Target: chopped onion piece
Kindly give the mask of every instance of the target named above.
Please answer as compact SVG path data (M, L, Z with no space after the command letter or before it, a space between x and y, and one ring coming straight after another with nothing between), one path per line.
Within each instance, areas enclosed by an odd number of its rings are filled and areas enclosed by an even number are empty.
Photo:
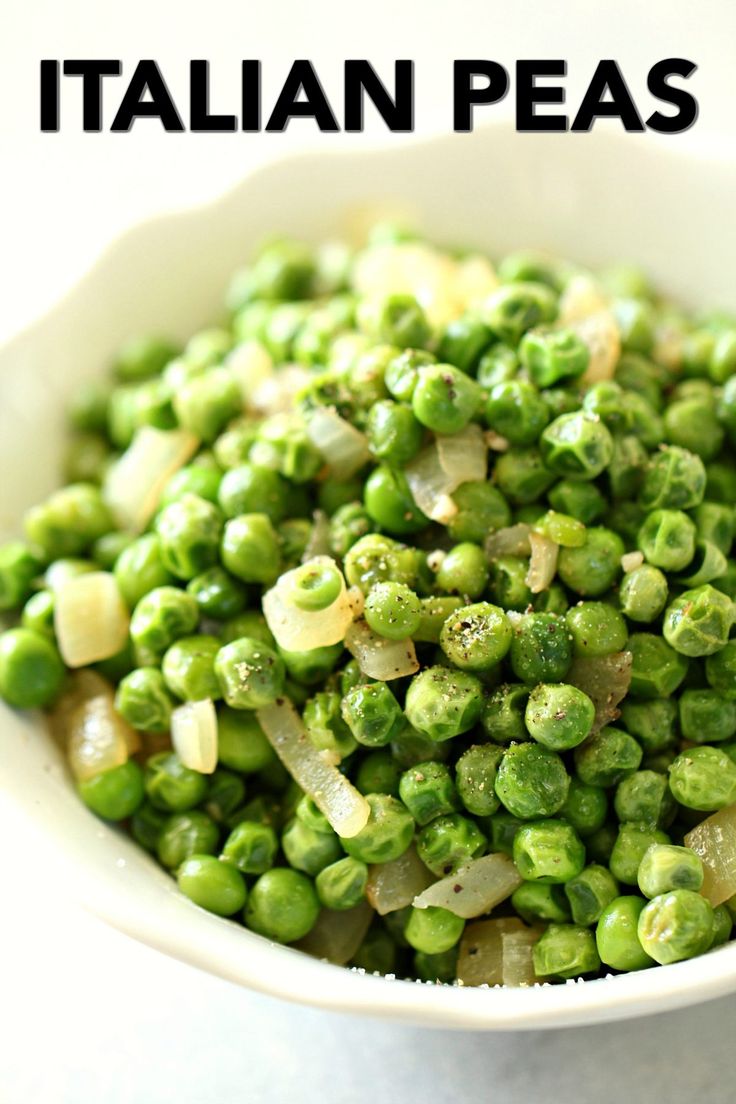
M613 378L616 365L621 353L621 344L619 331L613 315L606 309L571 324L569 328L573 330L588 347L589 355L588 366L581 380L582 385L590 385Z
M493 560L506 555L519 556L531 555L531 529L529 525L523 523L519 523L512 526L505 527L489 534L485 544L485 551L488 559Z
M131 748L137 745L135 733L114 709L112 696L107 693L84 700L69 716L67 754L70 767L76 779L82 781L127 762Z
M262 607L267 623L279 646L289 651L305 651L338 643L343 640L355 614L354 595L346 590L344 578L340 572L341 591L333 603L325 609L317 611L302 610L293 605L289 597L290 578L298 568L281 576L274 587L263 595ZM310 561L317 565L327 564L339 571L331 557L319 556Z
M505 437L493 430L487 430L483 436L489 449L495 452L506 452L510 447L510 441Z
M457 982L465 986L503 985L503 934L526 930L526 927L518 917L506 917L467 924L460 942L456 972Z
M249 406L255 413L268 416L284 413L294 413L294 396L312 379L312 373L306 368L297 364L288 364L280 367L258 384L250 394Z
M537 980L533 964L533 948L539 937L540 931L530 928L523 930L501 932L502 952L502 984L511 987L521 987L535 984Z
M458 281L458 265L448 256L425 244L414 242L373 244L358 254L352 272L352 286L361 295L369 299L378 299L394 293L413 295L424 309L433 327L442 326L463 311L462 289Z
M55 596L54 627L60 651L66 665L73 668L85 666L115 656L126 644L129 626L129 615L113 574L108 572L93 572L71 578L60 587Z
M701 892L715 908L736 894L736 804L722 809L708 817L689 832L684 838L684 843L698 855L703 863L705 876Z
M357 661L362 673L371 678L381 681L388 681L416 673L419 668L413 641L409 638L397 641L384 638L374 633L363 620L351 624L345 635L345 646Z
M309 438L322 455L332 471L342 479L348 479L370 459L370 453L367 437L350 423L341 417L334 409L320 408L311 413L308 419L306 429Z
M522 879L510 857L502 853L492 853L473 860L453 874L436 882L412 900L414 907L422 909L432 906L444 908L465 919L470 919L486 914L499 903L509 897L521 883Z
M655 328L655 341L651 356L654 361L673 372L679 371L682 367L683 351L683 331L675 325L665 322L659 327Z
M329 552L329 519L323 510L316 510L313 515L313 527L300 562L305 563L318 556L326 556Z
M217 766L218 752L218 740L217 717L213 703L209 698L199 701L187 702L175 709L171 717L171 737L174 749L185 767L203 774L212 774Z
M104 496L120 528L134 532L143 531L157 509L161 495L167 482L196 452L199 442L194 435L184 430L161 430L146 425L138 429L130 446L108 472L104 486Z
M644 554L640 551L633 551L625 554L621 557L621 566L624 573L629 573L641 566L644 562Z
M436 446L440 466L450 480L455 481L456 485L451 489L456 490L460 484L471 481L485 481L487 470L487 447L483 432L478 424L472 423L454 435L437 435Z
M244 403L250 405L253 396L261 384L272 376L274 369L273 359L265 347L258 340L250 339L238 345L229 353L224 362L225 365L237 381L240 387Z
M481 255L472 255L460 260L456 264L455 294L461 307L466 310L478 306L494 292L499 287L499 280L492 265L488 259Z
M594 733L617 718L620 714L618 706L628 692L631 681L633 655L628 650L605 656L595 657L579 657L574 660L566 678L567 683L577 687L590 697L595 706L595 717L591 732Z
M350 838L358 834L366 825L371 810L368 802L336 767L328 763L310 741L302 722L292 703L287 699L282 699L257 711L257 718L274 750L292 777L305 793L312 797L336 833L344 838Z
M66 750L70 733L72 716L83 703L94 697L108 696L111 702L114 697L113 687L103 678L92 669L81 669L70 674L63 692L56 700L48 718L50 734L59 747Z
M547 537L531 529L529 536L531 554L529 568L525 581L532 593L537 594L548 589L555 576L559 550L559 545Z
M413 845L396 860L370 866L366 892L368 901L380 916L409 906L434 880L433 876L418 856L415 846Z
M572 323L607 309L608 304L603 291L591 275L582 273L570 278L559 300L558 319L559 325L567 327Z
M462 483L485 480L487 467L487 448L483 433L479 426L470 424L457 434L437 437L433 443L421 451L404 469L413 498L420 510L433 520L444 524L457 514L458 509L451 496Z
M328 961L336 965L344 966L354 957L364 938L374 914L367 902L362 902L354 908L340 911L323 908L315 924L308 934L293 945L300 950L318 959Z

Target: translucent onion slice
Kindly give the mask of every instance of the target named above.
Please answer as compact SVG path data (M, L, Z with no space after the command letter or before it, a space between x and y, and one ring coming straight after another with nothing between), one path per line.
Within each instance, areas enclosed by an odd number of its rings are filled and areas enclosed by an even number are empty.
M705 876L701 892L715 908L736 894L736 804L722 809L708 817L689 832L684 838L684 843L698 855L703 863Z
M525 581L532 593L537 594L547 589L553 581L556 572L559 548L557 543L533 530L529 534L529 540L531 551L529 568Z
M519 523L513 526L505 527L489 534L485 542L485 552L490 561L507 555L516 556L525 556L531 554L531 527L523 523Z
M72 716L81 704L92 698L107 695L112 702L114 695L113 688L104 678L91 669L83 669L71 673L62 694L58 697L48 717L49 729L52 737L59 747L66 750L70 733Z
M343 577L340 572L341 591L333 603L325 609L317 611L301 610L293 605L289 596L290 577L299 569L294 569L280 577L275 586L264 594L262 600L262 609L268 625L279 646L289 651L305 651L338 643L343 640L355 614L353 594L347 591ZM315 565L329 564L337 570L337 565L330 557L318 556L311 560Z
M409 906L434 880L433 876L418 856L416 849L413 845L397 859L370 867L366 893L368 901L380 916Z
M115 656L124 646L128 637L129 615L113 574L106 572L93 572L68 579L55 595L54 627L61 654L67 666L77 668Z
M194 435L184 430L161 430L145 425L137 431L130 446L108 472L104 486L104 496L120 528L134 532L143 531L157 509L162 492L167 482L196 452L199 442Z
M257 711L257 718L274 750L292 777L305 793L312 797L336 833L344 838L350 838L358 834L367 823L370 811L368 803L347 778L318 751L311 742L293 705L288 699L282 699Z
M458 279L458 266L450 257L429 246L415 242L374 244L358 254L352 272L352 285L357 292L367 298L381 298L394 293L407 293L415 296L434 326L442 326L463 311L462 288Z
M306 429L309 438L322 455L332 471L342 479L347 479L362 467L371 457L366 436L338 414L335 410L328 408L320 408L312 413L308 419Z
M381 681L388 681L416 673L419 669L414 643L410 638L398 641L388 640L375 634L364 621L358 621L351 624L345 635L345 646L357 661L362 673L371 678Z
M198 701L187 702L175 709L171 717L171 738L174 749L186 768L205 774L212 774L217 766L218 750L218 738L217 719L214 705L210 698Z
M67 755L71 770L78 781L84 781L102 772L127 762L131 749L137 746L136 735L114 709L112 696L106 693L87 699L77 706L68 719Z
M413 900L414 907L422 909L432 906L442 907L465 919L470 919L486 914L499 903L509 897L521 883L522 879L510 857L502 853L494 853L475 859L452 875L435 882Z
M540 932L531 928L523 930L501 932L502 954L502 982L504 986L515 987L522 987L535 984L537 980L533 964L533 948L539 937Z
M621 566L624 573L629 573L635 570L644 563L644 554L640 551L633 551L624 554L621 558Z
M566 682L577 687L589 696L595 705L595 717L592 729L593 734L620 716L618 706L628 692L631 681L633 655L628 650L609 655L598 657L580 657L575 659L566 677Z
M451 496L463 482L485 480L487 467L487 446L484 435L479 426L471 424L457 434L449 436L438 436L434 442L419 453L404 469L412 495L417 505L429 518L444 524L457 514L457 507Z
M260 385L272 376L274 368L273 359L265 347L258 340L250 339L236 346L228 355L225 360L225 365L236 379L240 387L244 403L250 406L253 396Z
M249 398L249 406L255 413L268 416L284 413L294 413L294 397L310 380L312 376L309 370L300 365L289 364L275 370L272 374L262 380L252 391Z
M569 280L559 300L558 319L559 325L566 327L573 323L607 309L608 302L600 286L591 275L580 273Z
M314 957L341 966L346 965L356 954L365 936L374 914L372 909L365 901L352 909L341 911L322 909L314 926L309 933L293 945L300 950Z
M621 353L621 344L619 331L613 315L608 310L604 310L571 324L569 328L576 332L588 348L589 354L588 366L581 380L582 385L590 385L603 381L612 379Z
M455 295L462 308L467 310L478 306L499 287L499 280L491 263L483 255L471 255L456 263L454 290Z
M518 917L506 917L467 924L460 942L456 972L457 982L465 986L503 985L503 934L525 930L526 927Z

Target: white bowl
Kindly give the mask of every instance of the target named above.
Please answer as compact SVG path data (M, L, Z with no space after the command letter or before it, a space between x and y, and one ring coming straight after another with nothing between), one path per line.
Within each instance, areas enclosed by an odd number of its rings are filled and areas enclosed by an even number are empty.
M210 206L146 222L121 237L56 308L0 351L0 470L3 474L0 536L16 533L22 511L58 484L64 401L79 381L101 373L117 345L127 336L149 330L183 336L217 316L228 277L266 233L289 233L317 239L334 235L357 209L383 204L411 211L429 235L442 241L476 243L496 254L521 246L541 246L593 265L633 259L647 267L665 290L691 304L736 307L732 275L736 163L682 153L676 142L596 133L583 136L524 136L500 125L474 134L392 145L375 151L301 155L263 168ZM522 990L469 989L385 980L334 967L267 941L195 907L178 893L174 881L129 839L95 819L79 802L57 752L37 719L3 710L2 788L40 836L50 862L65 869L86 906L114 926L168 954L256 990L317 1006L455 1028L502 1029L553 1027L622 1018L698 1002L736 989L736 944L674 966L605 979Z

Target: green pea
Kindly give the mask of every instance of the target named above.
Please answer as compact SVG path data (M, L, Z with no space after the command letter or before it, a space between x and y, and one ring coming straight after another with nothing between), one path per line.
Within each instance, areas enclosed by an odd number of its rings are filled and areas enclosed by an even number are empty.
M539 684L531 691L526 708L525 721L528 731L537 742L554 751L568 750L582 743L590 734L595 717L595 706L591 699L577 687L565 684Z
M450 364L434 364L419 368L417 381L411 399L414 416L424 426L439 434L454 434L463 429L475 414L481 401L481 393L476 382Z
M110 384L103 380L86 380L74 389L67 413L68 419L71 428L81 432L95 432L104 433L107 428L108 407L111 390Z
M645 853L639 866L638 875L638 885L645 897L652 898L679 888L699 892L702 886L704 875L703 866L699 857L690 849L669 844L652 844Z
M189 580L216 563L223 521L219 509L210 502L192 494L186 494L160 511L155 523L156 531L160 541L160 556L164 567L178 578Z
M695 397L673 402L665 409L664 422L666 435L669 442L696 454L706 461L714 459L718 456L724 441L724 430L719 422L712 402Z
M220 691L228 706L237 709L258 709L275 701L283 691L285 676L284 662L268 645L254 638L243 637L220 648L214 659L214 671Z
M589 525L603 516L607 508L606 500L594 483L586 482L579 482L568 479L562 479L548 491L548 499L552 508L576 518L584 525Z
M357 748L357 742L341 711L341 695L334 691L323 691L317 693L308 700L303 711L303 720L311 742L319 749L335 753L340 759L344 759Z
M401 856L411 844L414 833L414 820L404 805L397 799L385 794L370 794L365 797L370 807L369 819L363 829L355 836L341 840L342 846L348 855L366 863L388 862Z
M388 400L383 400L374 404L369 411L366 430L371 451L377 458L397 467L401 467L415 456L421 446L423 435L422 427L415 417L411 407L407 404Z
M221 558L224 565L230 573L246 583L259 583L267 586L274 582L279 572L280 551L278 537L268 516L262 512L253 514L243 514L231 519L225 524L220 549Z
M557 297L554 291L544 284L534 281L518 281L498 288L484 303L483 319L495 335L503 342L516 346L526 332L536 326L554 321L557 314Z
M27 545L20 541L13 541L0 546L0 612L19 608L30 596L34 577L40 572L41 565Z
M114 531L97 539L92 546L91 552L92 558L97 565L104 570L109 571L113 570L118 559L124 550L134 543L135 538L129 533Z
M679 653L686 656L706 656L715 653L727 643L729 634L734 621L734 604L728 596L707 584L684 592L670 604L665 613L663 631L666 641Z
M356 788L363 794L374 793L383 793L395 797L399 797L399 792L401 773L401 765L395 761L391 752L387 750L372 751L359 763L354 780Z
M570 778L560 757L553 751L534 743L511 744L505 751L498 769L495 785L496 793L504 807L513 815L523 819L554 816L560 810L567 796Z
M419 377L419 368L436 363L436 358L431 354L425 351L416 349L407 349L390 359L386 365L384 379L387 389L396 400L410 403Z
M416 952L413 958L413 965L415 974L420 980L440 984L450 984L455 980L457 967L458 948L455 946L447 951L435 954L427 954L423 952Z
M131 832L136 842L146 850L152 853L156 852L159 836L168 819L167 813L157 809L145 799L138 807L131 817L130 826Z
M64 677L64 666L55 644L47 636L28 628L14 628L0 634L0 697L10 705L21 709L44 708L50 706L61 690Z
M552 818L523 825L515 834L513 846L513 858L519 872L525 880L537 880L550 884L562 884L579 875L585 864L585 847L572 826L561 820Z
M535 613L526 615L515 628L510 649L510 661L512 669L517 678L531 685L540 682L558 682L565 678L572 661L572 642L565 620L553 614Z
M577 777L572 777L570 783L566 799L560 810L560 817L570 823L581 838L587 839L595 834L605 824L608 807L608 801L605 791L602 787L590 785L582 782Z
M221 695L220 686L215 674L215 660L220 650L220 641L215 637L201 634L179 638L164 654L162 662L163 679L172 694L185 701L196 701L208 698L217 700Z
M575 768L579 779L587 785L607 787L615 784L639 767L642 756L642 750L634 738L622 730L611 726L606 726L590 737L586 742L575 749L574 756Z
M542 432L540 442L543 461L549 469L565 477L575 479L594 479L612 462L614 447L610 433L602 423L594 417L579 411L559 416Z
M524 720L525 709L529 694L528 687L520 684L503 684L492 691L484 705L481 722L486 733L490 739L499 744L509 744L513 742L522 742L529 739Z
M465 920L443 908L431 906L423 909L412 908L409 919L404 929L405 938L415 950L428 954L438 954L448 950L457 944L464 930Z
M333 831L316 830L295 817L286 827L281 838L281 845L288 863L292 868L303 871L312 877L316 876L323 868L338 860L342 852L339 839Z
M447 528L451 538L458 543L469 542L481 545L489 533L509 525L511 520L511 513L508 504L499 490L490 483L484 482L467 482L460 485L452 496L457 512L448 523Z
M487 602L482 602L460 608L452 612L443 625L440 635L440 645L452 663L461 670L476 671L490 670L502 660L511 646L513 631L509 621L502 609Z
M521 446L534 444L549 421L548 407L533 384L520 380L512 380L496 384L491 390L485 408L485 416L488 426L514 445Z
M405 720L399 704L386 683L371 683L366 685L359 685L350 690L342 701L342 716L357 742L367 747L380 747L392 742L405 726Z
M508 500L517 505L523 505L535 502L544 494L555 480L555 473L547 467L539 450L531 447L524 448L512 447L498 456L494 470L495 480L500 490Z
M519 367L519 360L516 350L503 342L497 342L482 356L478 364L476 375L479 384L485 389L489 390L498 383L507 381L516 377Z
M471 729L480 717L482 706L481 683L468 672L450 670L444 667L434 666L425 669L413 677L406 696L405 711L409 723L422 734L435 741L447 740Z
M194 598L202 615L219 620L225 620L235 616L243 610L247 601L247 592L240 582L232 577L222 567L216 566L196 576L188 583L187 590Z
M730 700L711 689L691 689L683 691L679 699L679 716L681 732L684 738L699 744L721 742L732 738L736 733L736 701Z
M666 576L659 568L645 563L625 574L619 587L619 597L623 613L631 620L647 623L654 621L662 612L666 604L668 596L668 585Z
M569 902L573 921L577 924L587 927L596 924L604 910L618 895L618 884L609 870L599 864L591 864L583 869L579 874L565 883L564 892Z
M692 560L695 550L696 529L691 519L683 511L669 510L656 510L649 514L639 532L638 545L650 563L667 571L679 571L686 567Z
M475 822L459 813L451 813L435 817L422 828L417 838L417 852L424 865L439 878L453 873L484 852L486 848L486 839Z
M230 863L242 873L249 875L260 875L271 869L275 861L279 846L278 838L272 826L250 820L246 820L234 826L223 847L221 858Z
M640 914L637 927L638 937L646 953L661 964L667 964L690 958L702 953L711 946L713 935L713 909L709 902L699 894L687 889L678 889L657 896L647 903Z
M106 820L117 821L130 817L142 802L144 797L143 774L136 761L130 761L104 771L86 780L78 782L77 787L80 796L86 805L98 816Z
M678 714L678 705L670 699L653 699L645 701L625 700L622 704L622 721L624 726L637 740L646 752L656 753L671 747L677 740L676 725Z
M136 381L143 380L160 373L169 361L179 354L179 348L169 340L155 336L143 336L129 339L118 350L113 369L118 378L125 381Z
M606 602L580 602L568 610L566 617L566 623L572 638L575 655L595 657L609 655L624 650L628 639L628 631L623 617L619 611Z
M389 538L378 534L369 534L356 542L350 549L344 560L344 570L346 579L349 585L359 587L365 595L375 583L389 581L400 582L412 588L416 580L417 568L417 551Z
M194 808L205 798L207 790L207 780L205 776L184 766L178 756L172 752L160 752L149 758L146 764L144 779L145 792L150 802L155 808L172 812L183 812Z
M422 826L438 816L454 812L459 808L458 795L449 770L445 764L429 761L410 768L401 775L399 786L399 795L416 822Z
M697 506L702 502L706 485L706 470L700 457L686 449L671 445L662 448L651 457L639 495L640 504L647 510L665 509L690 509Z
M420 305L412 295L395 293L376 303L366 303L362 305L360 315L364 328L377 340L390 343L400 347L408 347L419 348L426 344L431 333L428 321Z
M483 321L470 314L466 314L448 323L441 336L437 350L438 360L454 365L467 374L475 375L480 359L493 340L492 334Z
M449 616L462 607L462 600L458 597L435 596L420 599L420 617L419 624L412 635L413 639L418 642L439 643L442 629Z
M555 923L565 923L570 921L571 915L568 901L563 886L536 881L523 882L510 897L513 910L524 920L530 924L540 921Z
M205 812L218 824L224 823L243 805L245 798L245 783L238 775L230 771L220 768L215 770L210 777L206 800L203 807Z
M229 863L222 862L210 855L192 854L180 867L177 873L177 882L182 893L199 906L220 916L230 916L244 907L247 895L245 883L240 873Z
M96 540L114 528L112 517L98 487L87 483L73 483L55 492L43 503L30 509L25 515L24 522L25 533L31 545L38 547L47 561L62 558L82 555Z
M456 764L456 780L457 792L463 805L467 811L476 816L490 816L500 808L500 801L495 792L495 785L497 770L503 754L501 748L493 744L473 745L461 755Z
M134 645L141 658L156 662L158 657L178 639L189 636L197 626L199 612L195 598L185 592L169 586L160 586L151 590L138 601L133 612L130 625L130 635Z
M659 636L648 633L636 633L629 636L628 649L632 655L632 673L629 693L636 698L656 698L667 697L676 691L687 674L688 666L687 660Z
M54 618L55 599L53 593L49 590L41 590L32 595L24 605L21 615L21 627L46 636L53 641L55 639Z
M490 851L499 852L512 856L514 839L519 829L525 822L502 809L488 818L485 823L490 834Z
M648 824L632 822L621 824L610 857L609 864L611 872L619 881L628 885L637 885L638 872L641 861L648 848L654 844L667 844L671 841L665 833Z
M490 593L497 604L505 610L525 611L532 603L534 597L527 583L529 571L529 560L519 556L501 556L491 561L490 580Z
M396 582L384 582L375 584L368 593L365 604L364 617L371 629L381 636L394 640L401 640L413 635L420 623L421 611L420 601L416 594L404 584Z
M610 529L602 527L587 528L585 545L575 548L561 548L558 560L558 575L565 584L583 597L598 597L607 591L616 581L621 570L621 558L624 553L624 545L620 537Z
M157 853L160 863L171 870L175 870L193 854L210 855L215 852L219 838L219 829L213 820L203 812L195 810L190 812L174 814L166 820L159 833L157 841Z
M701 746L688 749L677 756L670 768L669 784L673 795L678 802L688 808L709 812L733 804L736 800L736 764L724 750L707 746Z
M596 942L599 955L604 964L619 971L635 971L654 965L654 959L643 949L637 933L639 917L646 904L644 899L634 895L618 896L603 910L596 928Z
M736 641L728 641L721 650L708 656L705 661L705 673L709 685L723 697L731 701L736 700Z
M155 667L142 667L133 671L121 680L115 696L115 709L134 728L148 732L169 732L172 711L176 704L168 689L162 673Z
M364 900L368 876L368 868L364 862L348 856L340 859L322 869L315 878L315 887L321 904L326 908L342 911L356 907Z
M329 541L330 551L336 556L344 558L351 547L371 530L372 522L363 505L357 502L351 502L339 507L330 519L329 532Z
M647 769L637 771L627 776L618 784L614 799L614 809L620 822L637 822L658 827L665 827L672 821L675 811L675 806L669 789L666 775Z

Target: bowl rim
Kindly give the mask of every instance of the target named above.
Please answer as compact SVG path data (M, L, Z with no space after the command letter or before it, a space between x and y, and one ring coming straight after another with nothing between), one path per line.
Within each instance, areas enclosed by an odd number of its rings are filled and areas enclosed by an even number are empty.
M173 928L148 912L145 901L132 897L119 870L120 856L129 846L139 853L132 841L117 834L118 848L111 848L109 866L101 875L90 864L73 859L59 837L34 820L30 806L8 787L5 795L34 833L43 835L45 847L50 843L58 862L66 868L78 899L89 912L126 934L177 959L263 993L295 1002L332 1010L392 1018L442 1028L489 1030L552 1028L635 1016L708 1000L736 990L736 944L722 947L700 958L657 969L590 980L518 989L460 987L381 978L317 961L291 948L279 946L192 906L179 892L170 876L159 871L171 886L161 911L175 923ZM215 208L226 206L258 180L334 160L364 161L367 156L391 157L411 147L447 146L461 136L448 134L407 136L400 146L388 139L359 147L289 150L257 167L235 183L196 204L152 215L132 224L108 242L85 272L54 302L0 344L0 355L8 358L41 328L58 322L69 308L81 301L101 271L115 264L116 255L147 235L151 227L173 229L189 220L206 218ZM617 132L589 134L589 142L626 149L631 138ZM685 146L667 146L656 138L658 154L674 162L694 156ZM736 166L736 159L715 147L695 154L710 163ZM508 121L500 119L476 129L482 139L510 129ZM201 938L208 928L214 938ZM90 813L90 831L97 821Z

